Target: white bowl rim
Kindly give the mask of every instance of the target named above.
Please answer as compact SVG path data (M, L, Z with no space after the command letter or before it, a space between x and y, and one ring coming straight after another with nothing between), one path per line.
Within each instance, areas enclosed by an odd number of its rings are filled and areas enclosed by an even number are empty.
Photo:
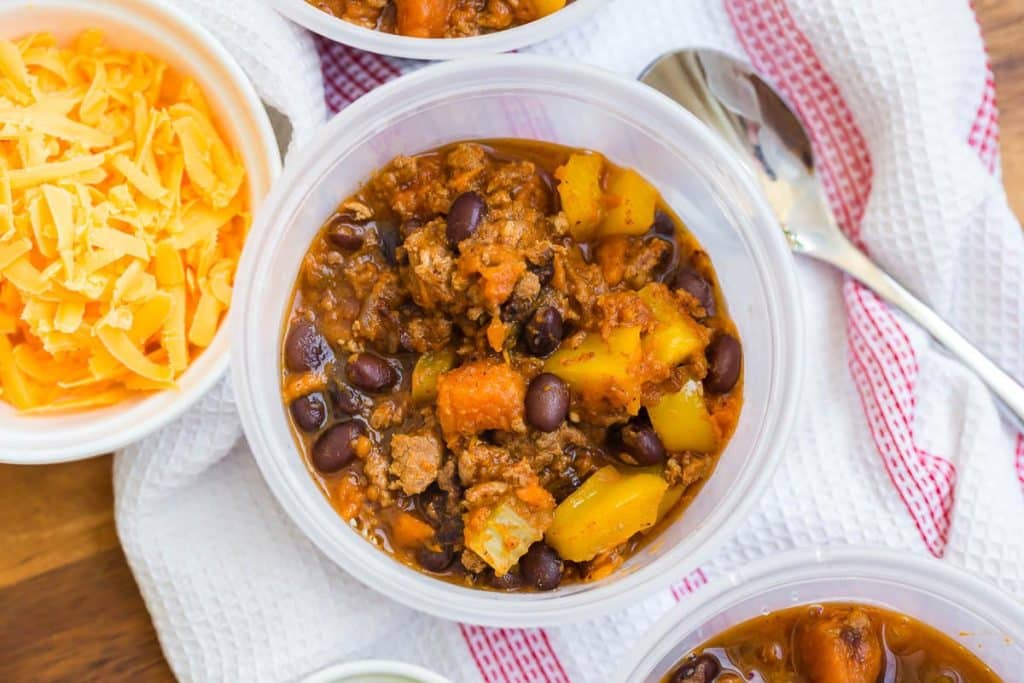
M971 611L982 612L994 619L1008 620L1024 644L1024 606L1002 590L960 567L933 557L889 548L851 545L847 546L824 546L791 550L752 562L716 578L695 592L683 596L678 603L641 636L643 646L632 649L611 680L633 681L641 665L653 658L663 656L702 625L737 601L752 598L785 583L842 575L843 571L856 571L872 578L894 582L940 595L950 602L962 606L969 601ZM828 600L815 600L792 605L813 604Z
M432 65L398 78L360 98L318 131L295 155L270 194L254 226L239 268L233 313L232 376L242 424L257 463L272 492L295 523L325 555L362 583L405 605L442 618L476 624L508 627L552 625L576 621L631 603L669 585L676 577L675 570L664 571L678 562L697 567L714 549L711 538L729 538L765 489L780 460L794 421L803 381L804 327L793 259L776 220L753 177L726 145L686 110L652 88L600 68L538 56L516 54L453 61ZM758 474L741 483L745 495L735 495L730 507L710 532L707 527L694 531L699 552L684 556L673 548L644 567L607 584L595 582L589 590L569 595L546 593L504 593L461 587L436 578L415 587L405 580L397 567L413 572L354 532L341 534L320 524L312 515L304 495L276 471L281 457L297 457L294 447L279 457L268 446L267 425L257 417L249 377L258 374L259 360L245 357L245 341L258 330L246 328L252 275L264 268L272 250L262 247L274 233L280 213L287 222L297 200L291 191L331 139L342 138L351 143L364 132L365 125L353 126L349 122L379 109L380 101L401 95L405 107L433 97L448 79L465 72L508 79L526 69L543 70L546 78L560 77L560 85L585 82L614 89L670 118L712 147L716 158L734 182L741 185L759 225L738 228L770 254L772 275L777 278L780 316L776 322L788 347L780 361L782 389L776 413L769 426L773 437L764 441ZM770 232L760 233L761 224L772 227Z
M301 679L298 683L358 683L360 679L354 677L371 675L382 676L396 676L409 679L411 683L451 683L448 679L434 672L417 665L399 661L374 659L349 662L333 665L313 673Z
M97 428L94 437L67 443L56 443L56 438L38 446L18 444L17 450L8 450L7 444L0 445L0 463L26 465L53 464L86 459L118 450L147 436L179 417L225 375L230 363L230 346L225 343L205 374L183 389L158 392L133 401L132 409L146 415L134 428L106 433ZM270 181L275 180L280 174L282 166L277 143L268 115L251 81L234 58L212 34L195 19L176 7L159 0L132 0L132 4L147 11L161 13L185 29L219 61L245 99L241 106L251 111L261 136L259 143L265 151ZM35 9L74 7L94 9L105 4L104 0L6 0L0 14L28 7ZM230 334L227 316L222 321L211 346L217 344L220 337ZM168 404L158 411L145 411L145 405ZM194 367L194 362L178 382L183 380ZM124 5L118 5L118 11L125 12Z
M611 0L577 0L552 14L523 25L483 35L460 38L420 38L387 33L362 27L326 13L303 0L267 0L279 13L312 31L332 40L352 47L387 56L423 60L446 60L512 51L544 41L581 23Z

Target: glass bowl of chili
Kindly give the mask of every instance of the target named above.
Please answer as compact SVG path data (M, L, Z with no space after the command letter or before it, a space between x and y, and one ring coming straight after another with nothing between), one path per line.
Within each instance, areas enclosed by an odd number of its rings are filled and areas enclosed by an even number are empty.
M887 549L847 547L797 550L746 565L681 598L678 605L661 619L642 639L642 645L627 659L613 679L641 683L660 683L686 655L710 639L746 621L797 606L837 603L852 603L885 609L912 617L963 646L1005 680L1016 680L1024 657L1024 609L1014 599L971 574L940 560Z
M236 282L233 328L232 373L245 431L263 475L286 511L327 556L367 585L411 607L449 619L505 626L554 624L588 618L636 601L695 568L732 533L766 485L781 455L794 418L802 377L803 328L793 265L781 231L751 177L727 148L695 119L653 89L598 69L518 54L454 62L425 68L372 92L337 116L299 153L272 192L251 233ZM328 215L378 169L400 154L413 154L461 139L527 138L600 151L616 163L633 168L652 182L709 253L745 348L744 406L736 430L714 473L685 513L609 576L540 593L493 592L450 583L422 573L389 557L341 519L312 479L294 439L281 395L281 344L289 314L294 281L308 247Z
M328 13L306 0L268 0L277 11L297 23L318 34L337 42L374 53L396 57L426 60L444 60L513 51L549 39L582 23L609 0L572 0L557 10L528 22L495 31L464 37L416 37L364 27ZM422 33L425 29L416 25L413 30Z

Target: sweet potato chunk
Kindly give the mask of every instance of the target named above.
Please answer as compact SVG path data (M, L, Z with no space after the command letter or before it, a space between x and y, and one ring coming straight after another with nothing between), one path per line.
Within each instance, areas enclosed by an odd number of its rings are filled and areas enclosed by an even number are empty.
M522 376L505 364L495 361L484 360L469 363L443 374L438 380L438 415L445 437L449 441L460 435L470 435L492 429L511 431L522 430L525 393L525 385Z
M520 253L508 246L497 244L476 244L466 246L458 262L459 272L464 276L478 278L482 303L489 307L501 305L511 296L517 283L526 271L526 262Z
M400 35L425 38L443 38L447 30L450 8L450 0L396 0L395 4L397 12L396 22L397 31Z
M872 627L870 618L864 611L854 608L819 616L811 616L801 622L796 629L796 649L801 671L813 683L873 683L878 679L882 665L882 654L878 636Z
M399 547L412 548L423 546L434 536L434 529L430 525L411 514L403 511L396 511L391 520L391 541Z

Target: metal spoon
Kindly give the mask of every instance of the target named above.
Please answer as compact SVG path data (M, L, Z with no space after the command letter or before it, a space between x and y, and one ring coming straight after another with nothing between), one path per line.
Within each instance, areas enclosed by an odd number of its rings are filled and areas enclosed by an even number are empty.
M824 261L855 277L917 322L953 355L974 371L1001 401L1004 414L1024 428L1024 388L945 321L869 259L844 236L832 214L815 171L812 147L805 129L780 96L752 72L751 66L711 50L684 50L660 57L640 75L642 81L671 97L719 134L756 175L784 230L793 251Z

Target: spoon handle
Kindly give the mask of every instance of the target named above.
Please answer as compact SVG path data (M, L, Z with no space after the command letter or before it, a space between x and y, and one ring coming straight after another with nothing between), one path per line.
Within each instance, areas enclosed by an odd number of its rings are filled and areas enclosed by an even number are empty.
M859 280L881 297L901 310L920 325L954 356L974 371L1000 400L1001 412L1014 423L1018 429L1024 430L1024 387L1010 375L985 355L967 339L925 304L886 273L852 244L842 237L843 246L831 239L830 248L805 252L810 255L830 263Z

